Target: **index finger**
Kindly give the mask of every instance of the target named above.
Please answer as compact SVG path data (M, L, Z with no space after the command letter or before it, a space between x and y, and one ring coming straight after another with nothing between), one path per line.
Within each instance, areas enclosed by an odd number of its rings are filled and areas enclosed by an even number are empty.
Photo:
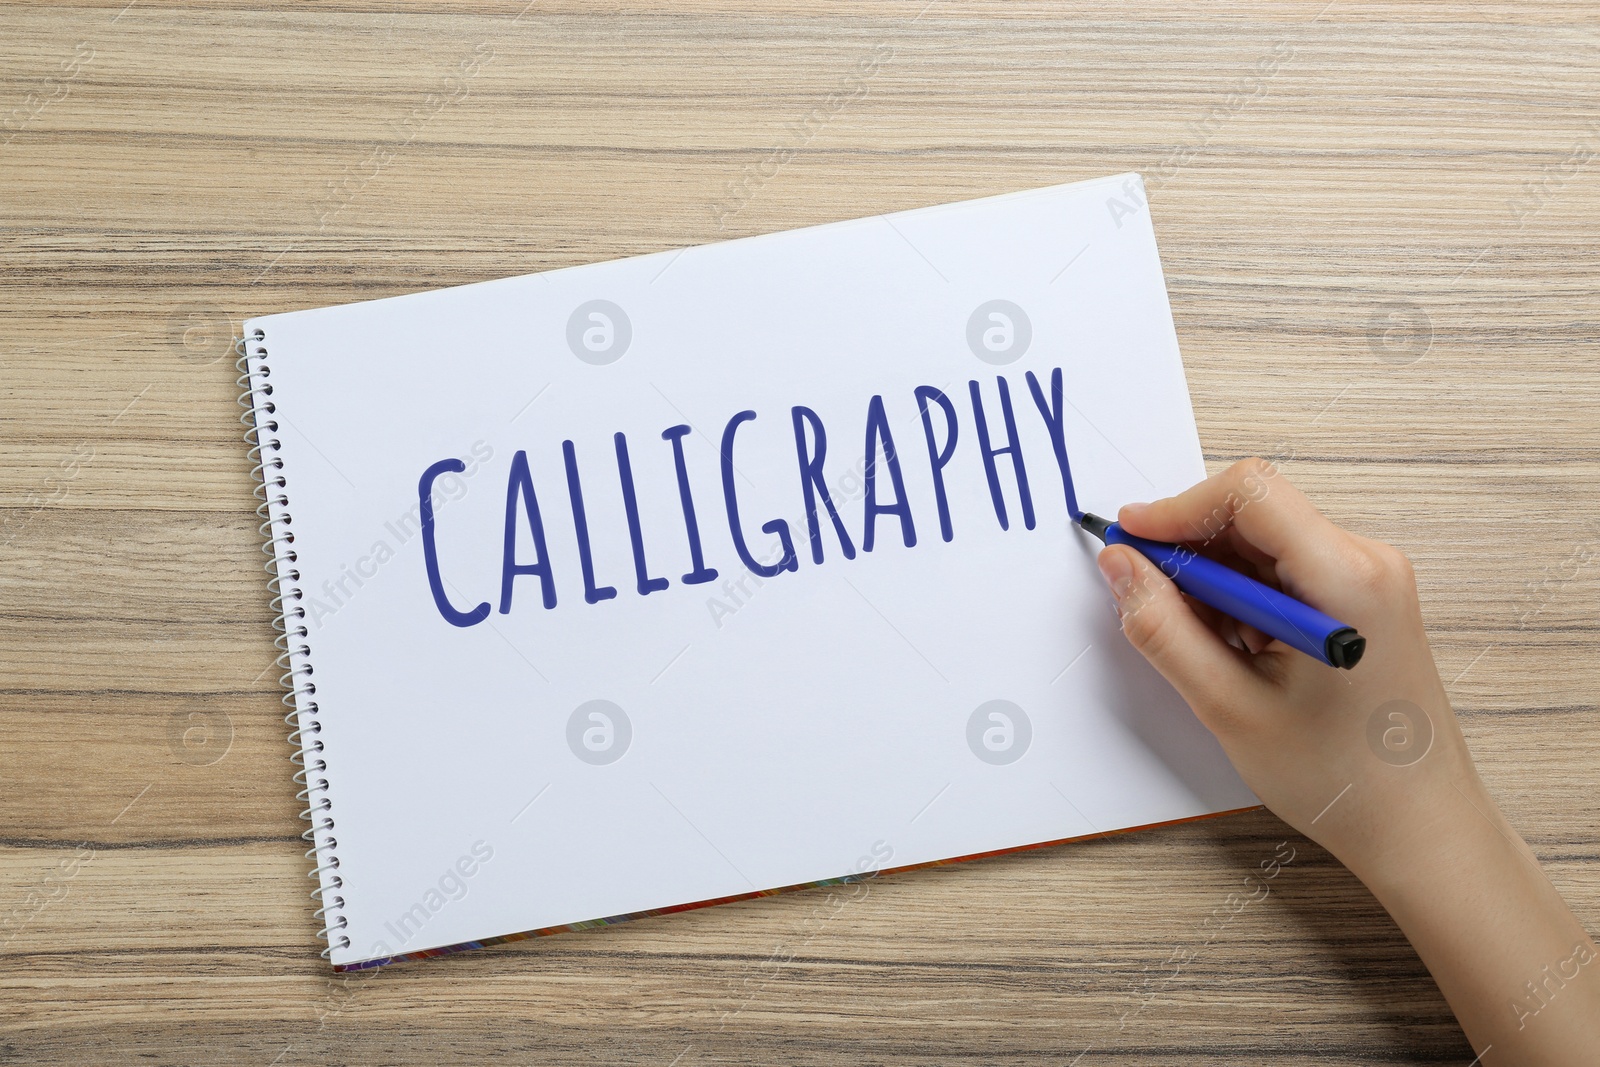
M1348 536L1322 513L1270 463L1257 457L1239 461L1226 470L1174 496L1147 504L1124 506L1118 520L1129 533L1155 540L1174 542L1210 542L1232 526L1245 541L1273 559L1298 566L1316 568L1316 561L1340 558L1341 541Z

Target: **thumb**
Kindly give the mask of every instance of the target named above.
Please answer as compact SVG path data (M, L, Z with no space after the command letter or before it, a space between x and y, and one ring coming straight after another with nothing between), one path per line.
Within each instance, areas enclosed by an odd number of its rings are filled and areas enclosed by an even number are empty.
M1127 639L1168 681L1208 726L1229 707L1239 705L1262 684L1240 650L1233 648L1195 613L1173 582L1143 555L1125 545L1112 545L1100 552L1097 562L1112 591Z

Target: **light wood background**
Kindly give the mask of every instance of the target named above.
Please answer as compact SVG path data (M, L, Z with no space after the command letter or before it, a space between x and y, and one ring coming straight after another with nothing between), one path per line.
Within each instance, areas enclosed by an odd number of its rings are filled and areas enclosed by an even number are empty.
M334 979L318 957L285 745L229 342L245 316L389 295L1137 169L1145 172L1208 464L1270 454L1336 518L1414 557L1438 659L1486 780L1591 931L1600 926L1600 666L1595 658L1600 516L1600 149L1600 6L1591 3L1243 4L792 0L289 5L118 3L0 7L0 977L0 1063L836 1063L1468 1063L1473 1053L1408 945L1355 879L1266 812L883 879L847 903L822 889ZM1284 840L1297 858L1209 947L1200 924ZM888 55L867 79L850 80L861 61Z

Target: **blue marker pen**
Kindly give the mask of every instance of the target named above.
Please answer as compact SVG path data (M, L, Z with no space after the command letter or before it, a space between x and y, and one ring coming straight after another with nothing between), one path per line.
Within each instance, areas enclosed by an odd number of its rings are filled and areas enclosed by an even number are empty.
M1061 471L1066 504L1071 519L1106 544L1129 545L1152 562L1186 594L1302 652L1336 668L1352 669L1363 655L1367 641L1355 629L1287 595L1197 553L1185 546L1148 540L1129 534L1117 523L1083 511L1078 504L1066 445L1063 377L1059 367L1051 372L1048 395L1032 371L1026 373L1030 392L1049 426L1056 458Z
M1184 593L1308 655L1337 668L1352 669L1361 658L1367 641L1352 627L1262 583L1180 545L1148 540L1127 533L1119 524L1089 513L1079 512L1073 516L1082 527L1107 545L1120 544L1133 548L1155 564Z

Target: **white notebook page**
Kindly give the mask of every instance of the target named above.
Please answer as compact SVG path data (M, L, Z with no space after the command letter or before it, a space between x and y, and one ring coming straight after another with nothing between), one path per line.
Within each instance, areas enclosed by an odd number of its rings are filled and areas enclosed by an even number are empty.
M1256 803L1203 726L1121 637L1088 537L1070 526L1046 408L1053 408L1084 508L1101 513L1185 488L1205 475L1150 219L1136 175L1123 176L360 304L264 317L245 324L258 386L269 381L286 507L273 508L275 534L292 531L307 665L323 770L310 776L333 827L317 838L339 865L322 871L337 965L1246 807ZM794 548L792 566L763 577L748 566L730 522L729 491L755 571L783 565L780 522ZM564 442L581 490L592 581L586 583ZM1008 528L1002 530L974 407L975 381ZM418 485L431 468L435 594ZM508 486L514 486L511 591L505 606ZM821 494L825 487L854 555L850 559ZM538 507L543 552L529 522L528 484ZM1019 452L1032 508L1030 529L1016 471ZM808 484L819 521L814 546L805 505ZM693 508L699 560L685 518L684 484ZM624 435L631 480L621 475L616 434Z

